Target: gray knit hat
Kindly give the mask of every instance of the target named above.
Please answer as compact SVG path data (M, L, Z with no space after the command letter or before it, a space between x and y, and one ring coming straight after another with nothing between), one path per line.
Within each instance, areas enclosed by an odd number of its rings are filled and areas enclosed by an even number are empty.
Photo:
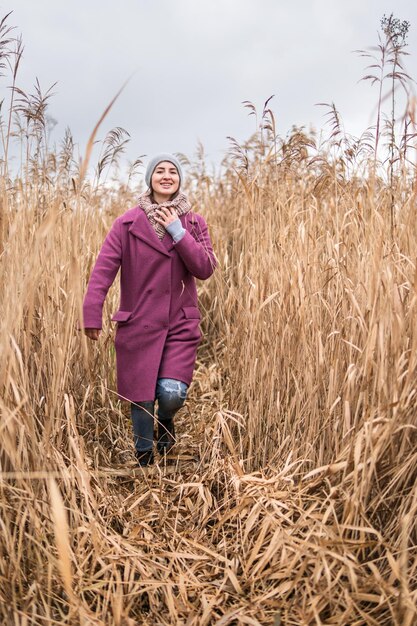
M173 164L177 168L180 180L180 185L181 185L183 177L182 169L180 163L177 158L173 155L168 153L160 153L152 158L149 162L147 167L145 175L145 181L149 188L151 187L151 179L154 171L158 164L162 162L167 161Z

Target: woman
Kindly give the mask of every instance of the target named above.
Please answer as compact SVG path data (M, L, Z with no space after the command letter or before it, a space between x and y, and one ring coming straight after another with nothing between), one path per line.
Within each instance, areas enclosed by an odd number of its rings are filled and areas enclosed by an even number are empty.
M216 263L205 220L192 211L186 195L180 191L183 175L179 161L171 154L158 154L149 163L144 177L149 189L140 196L138 205L116 219L102 246L90 278L83 306L83 325L85 334L92 340L98 340L102 323L102 309L106 295L119 269L121 290L120 307L111 320L118 323L115 339L117 367L118 395L130 402L136 454L140 466L153 464L153 429L155 399L158 401L158 414L157 450L162 454L168 452L175 442L174 415L184 403L192 378L197 349L201 336L199 328L200 314L198 307L195 278L206 279L213 273Z

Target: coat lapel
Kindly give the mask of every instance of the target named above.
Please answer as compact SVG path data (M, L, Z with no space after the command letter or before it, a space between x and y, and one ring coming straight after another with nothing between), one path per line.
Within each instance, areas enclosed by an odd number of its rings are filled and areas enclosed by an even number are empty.
M161 242L167 252L169 252L173 249L174 245L174 243L172 237L167 233L166 233L163 238Z
M130 233L140 239L159 252L165 255L169 256L168 249L158 237L148 219L144 211L138 206L138 214L134 219L129 229Z

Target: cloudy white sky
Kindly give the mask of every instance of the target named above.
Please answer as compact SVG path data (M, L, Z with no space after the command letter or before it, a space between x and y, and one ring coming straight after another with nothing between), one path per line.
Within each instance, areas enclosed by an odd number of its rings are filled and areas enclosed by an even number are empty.
M279 135L285 136L293 124L320 129L324 124L323 110L315 103L334 102L340 111L347 131L357 135L372 123L377 94L375 87L358 82L365 72L366 61L352 51L377 44L380 20L384 13L410 22L407 69L417 80L417 2L412 0L223 0L74 0L67 2L56 0L1 0L1 15L13 10L9 21L23 37L25 49L18 80L19 87L30 90L37 76L44 90L57 81L49 114L58 121L53 136L58 142L69 125L82 154L92 129L106 106L127 78L131 78L100 130L100 138L112 127L121 126L130 133L131 139L126 158L132 160L143 154L150 155L160 151L181 152L193 157L198 140L204 145L209 162L219 163L229 144L227 135L243 140L254 131L254 120L242 106L242 100L250 100L260 109L268 96L275 95L271 104L276 117ZM0 88L5 95L7 85L3 79Z

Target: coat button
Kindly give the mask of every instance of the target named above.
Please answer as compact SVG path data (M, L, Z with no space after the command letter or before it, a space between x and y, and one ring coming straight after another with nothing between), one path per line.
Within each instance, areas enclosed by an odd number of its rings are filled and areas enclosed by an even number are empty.
M148 329L150 327L148 325L144 325L144 329Z

